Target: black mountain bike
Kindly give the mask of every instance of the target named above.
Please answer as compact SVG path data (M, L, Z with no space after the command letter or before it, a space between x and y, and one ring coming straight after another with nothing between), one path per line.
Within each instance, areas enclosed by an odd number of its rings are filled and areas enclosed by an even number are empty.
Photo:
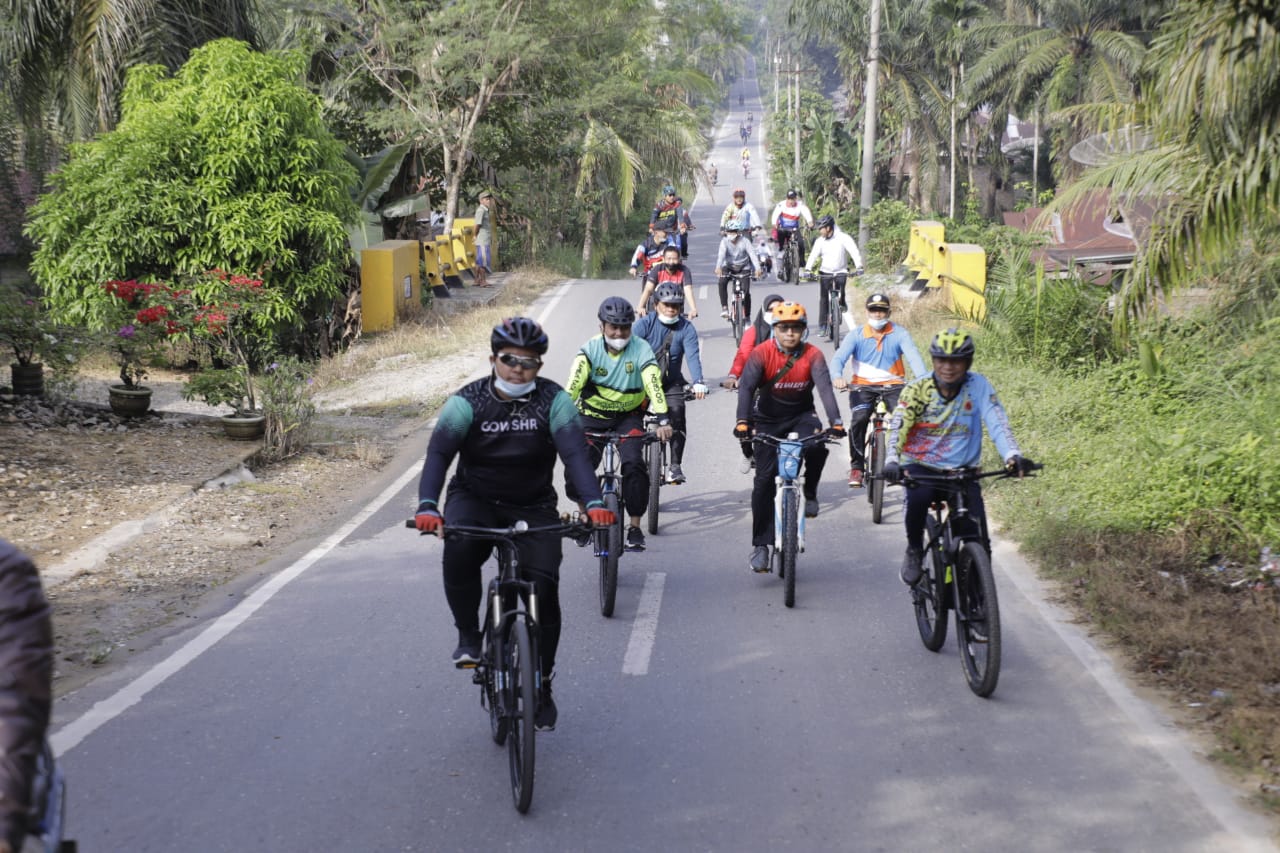
M918 631L925 648L937 652L945 642L948 609L956 613L956 637L963 669L970 689L980 697L989 697L995 690L999 676L1001 656L1001 631L998 600L989 551L985 543L989 541L985 520L980 524L969 516L965 495L966 485L982 478L1015 476L1003 468L984 472L974 467L926 474L903 472L903 484L909 488L919 485L941 486L948 492L945 501L934 504L926 521L924 576L911 590ZM1031 470L1040 470L1043 466L1032 463Z
M882 523L885 482L883 478L883 468L886 456L889 413L885 400L885 394L900 389L902 385L887 385L885 386L853 386L857 390L872 393L875 398L871 417L868 422L865 435L864 458L866 467L864 483L872 510L872 521L876 524Z
M798 230L791 231L780 259L780 280L784 282L793 282L798 285L800 281L799 275L800 267L798 238L799 238Z
M586 524L564 522L532 528L520 520L509 527L493 528L457 525L443 527L442 537L446 539L457 537L492 542L497 548L498 574L489 583L486 599L481 658L474 667L473 682L481 687L481 705L488 708L493 741L508 748L510 779L515 808L522 814L527 812L532 801L535 766L535 717L542 676L539 653L538 599L534 583L521 577L516 538L532 534L580 535L590 529ZM409 519L405 526L414 527L414 521Z

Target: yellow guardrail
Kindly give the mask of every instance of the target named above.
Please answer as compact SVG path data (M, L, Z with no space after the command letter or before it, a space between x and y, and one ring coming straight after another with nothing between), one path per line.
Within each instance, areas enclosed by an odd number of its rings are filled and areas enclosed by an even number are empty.
M426 240L388 240L361 250L361 331L381 331L393 328L407 303L420 301L421 286L434 288L446 286L451 277L455 284L465 281L460 274L475 269L475 219L455 219L449 233Z
M976 244L948 243L944 240L944 224L934 221L916 221L911 224L907 256L903 263L916 276L913 289L936 288L945 289L950 310L969 318L980 319L985 316L986 257L984 248Z

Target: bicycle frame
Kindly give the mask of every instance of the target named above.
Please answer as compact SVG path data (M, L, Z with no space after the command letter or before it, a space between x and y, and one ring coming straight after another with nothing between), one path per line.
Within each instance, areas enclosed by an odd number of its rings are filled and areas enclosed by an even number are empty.
M786 439L777 443L778 455L778 473L775 477L776 489L774 503L775 541L775 550L780 551L783 546L783 504L784 492L793 494L797 509L797 550L803 554L805 547L805 499L802 486L804 481L799 474L803 461L803 452L806 442L798 440L798 433L789 433Z

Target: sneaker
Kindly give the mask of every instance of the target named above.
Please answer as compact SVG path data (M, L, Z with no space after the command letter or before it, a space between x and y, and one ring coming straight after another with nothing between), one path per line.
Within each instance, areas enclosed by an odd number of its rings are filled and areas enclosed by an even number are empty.
M863 471L859 468L851 468L849 473L848 486L851 488L861 488L863 485Z
M740 469L741 473L745 474L749 473L754 469L755 465L754 457L744 457Z
M924 554L921 550L909 547L906 551L900 574L902 581L909 586L915 586L923 576L922 562Z
M482 633L478 631L471 631L459 630L459 638L458 645L452 656L452 660L456 668L471 668L478 664L481 658Z
M722 310L720 316L725 319L729 319L729 311L727 307L722 307Z
M538 703L535 713L535 729L539 732L554 731L558 715L557 707L552 696L551 684L554 673L543 678L539 692Z
M820 504L817 498L813 498L806 498L804 514L806 518L813 518L819 516Z
M750 566L753 572L760 573L768 573L771 569L770 548L766 545L759 545L754 547L750 560Z
M627 531L626 540L626 550L633 551L641 551L645 550L645 538L644 534L640 528L636 526L630 526Z
M678 464L673 463L668 466L667 477L667 481L672 484L681 484L685 482L686 478Z

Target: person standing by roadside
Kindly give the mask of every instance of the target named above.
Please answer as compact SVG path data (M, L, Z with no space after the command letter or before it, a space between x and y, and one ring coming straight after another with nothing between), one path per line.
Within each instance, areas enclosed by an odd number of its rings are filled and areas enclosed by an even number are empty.
M480 193L478 205L474 218L476 231L475 236L476 263L475 270L476 287L490 287L487 278L491 270L491 252L492 240L491 209L493 202L492 194L486 190Z

